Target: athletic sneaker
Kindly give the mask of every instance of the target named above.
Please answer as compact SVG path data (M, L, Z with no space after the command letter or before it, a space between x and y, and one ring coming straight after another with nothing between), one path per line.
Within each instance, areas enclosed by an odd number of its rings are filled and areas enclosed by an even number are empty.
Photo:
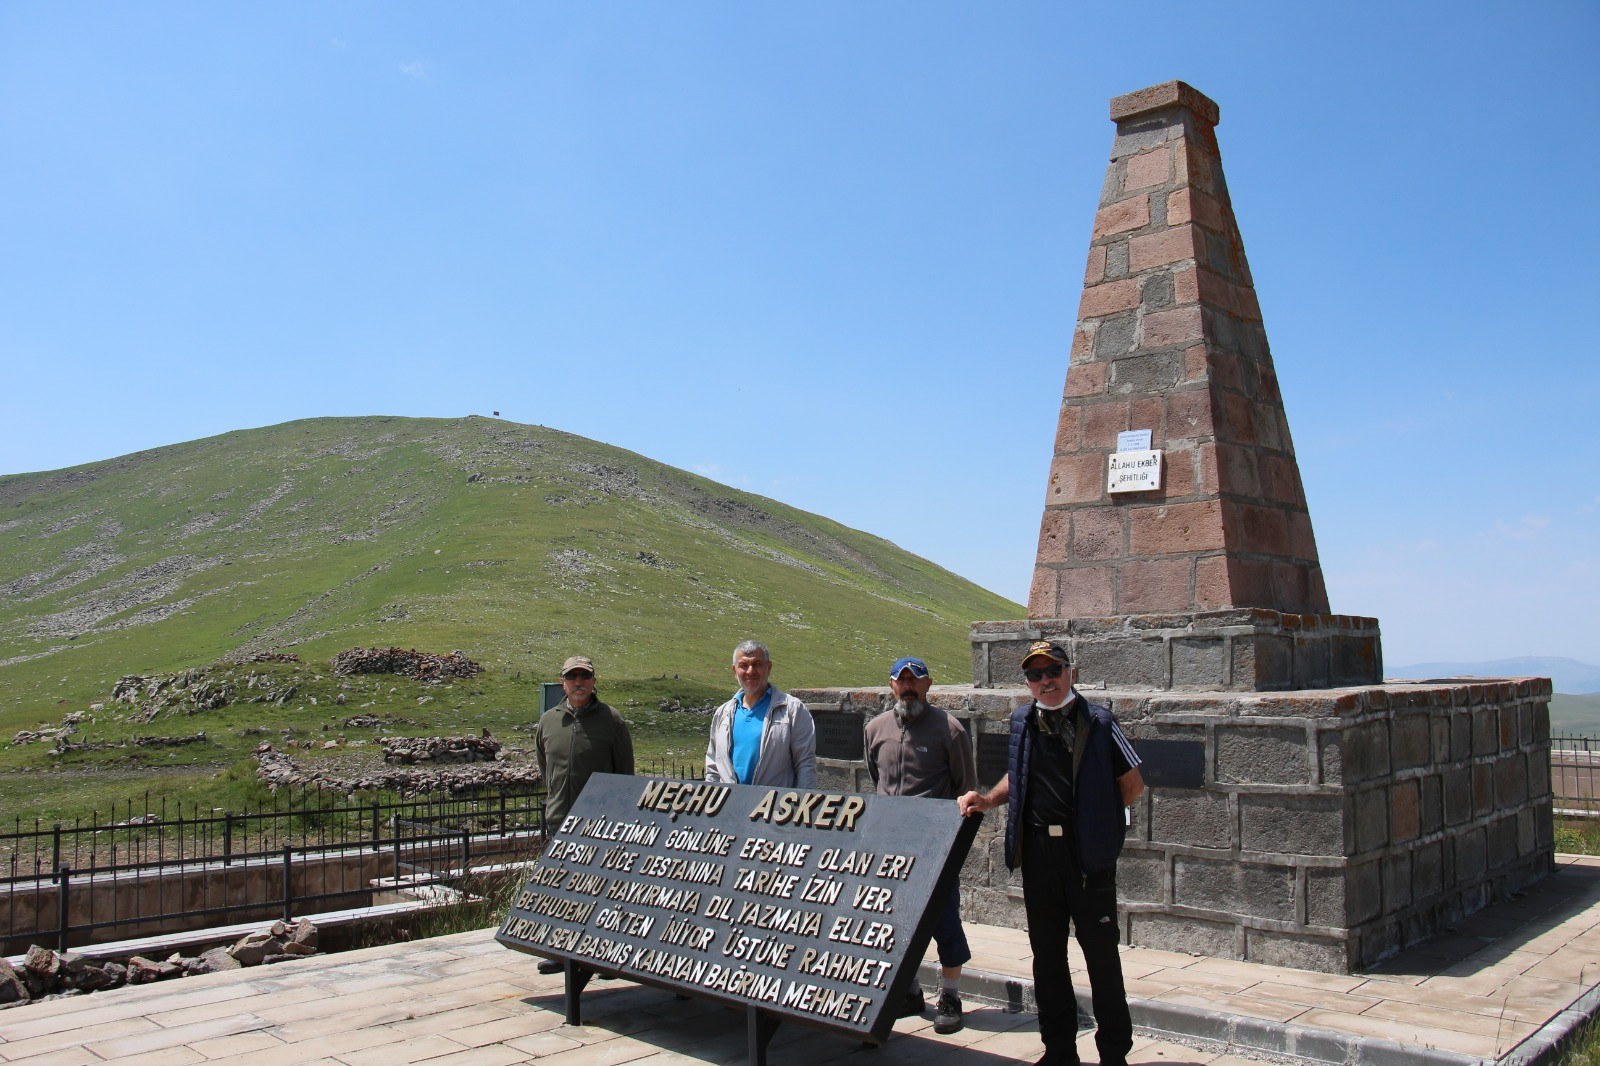
M923 991L920 984L911 987L896 1017L908 1017L921 1015L925 1010L925 1003Z
M963 1027L963 1009L961 1000L957 992L946 989L941 992L934 1021L934 1031L939 1034L954 1033Z

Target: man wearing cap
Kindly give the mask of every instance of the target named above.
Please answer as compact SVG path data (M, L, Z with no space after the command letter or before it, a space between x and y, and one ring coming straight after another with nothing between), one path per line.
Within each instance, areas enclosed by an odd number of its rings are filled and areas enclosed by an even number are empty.
M1030 645L1021 665L1033 699L1011 714L1009 774L987 792L968 791L957 801L964 815L1009 803L1004 858L1009 869L1021 866L1041 1037L1046 1047L1038 1066L1076 1064L1077 1005L1071 983L1067 949L1069 918L1085 957L1096 1024L1095 1040L1102 1064L1123 1064L1132 1045L1132 1028L1118 952L1115 868L1126 830L1125 809L1145 791L1137 755L1108 710L1088 702L1072 688L1077 676L1061 644L1041 640Z
M734 648L732 668L741 690L714 712L705 760L705 781L797 788L817 788L814 721L804 703L771 685L768 680L773 666L767 647L755 640L746 640Z
M890 688L894 701L891 709L874 717L865 730L865 762L879 795L912 796L951 800L976 788L970 741L962 722L926 701L932 682L928 667L918 658L905 656L890 666ZM972 956L961 924L959 891L954 885L949 895L940 903L938 922L933 931L941 968L941 990L934 1022L935 1033L947 1034L961 1030L963 1009L959 994L960 969ZM920 1015L925 1008L921 983L913 985L900 1016Z
M595 696L595 667L588 657L574 656L564 661L561 674L565 698L539 718L536 734L537 762L547 790L546 817L548 825L557 829L591 775L597 772L633 775L635 755L626 723L616 711Z

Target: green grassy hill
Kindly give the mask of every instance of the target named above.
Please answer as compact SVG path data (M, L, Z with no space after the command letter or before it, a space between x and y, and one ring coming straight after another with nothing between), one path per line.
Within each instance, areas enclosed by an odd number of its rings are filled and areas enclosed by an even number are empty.
M751 636L771 646L781 686L877 683L895 655L921 653L943 680L970 676L967 628L973 620L1021 617L1025 610L881 539L606 445L544 428L480 418L434 420L375 417L307 420L179 444L67 470L0 477L0 739L105 701L119 675L178 671L270 651L291 651L304 661L303 696L308 700L332 654L354 646L462 650L487 670L427 714L406 682L358 694L379 713L410 706L411 732L527 720L538 689L567 654L590 653L601 667L603 695L625 680L665 679L655 686L623 685L640 707L662 694L686 699L733 690L728 658L736 641ZM121 723L107 709L83 727L93 732L191 733L207 727L204 713L182 723ZM60 768L36 746L0 751L0 772L25 773ZM175 765L228 764L238 744L212 752L166 752ZM254 712L274 720L297 711L337 725L324 700ZM107 756L119 765L148 766L150 757Z
M1551 732L1555 735L1573 735L1600 736L1600 694L1575 695L1557 692L1553 694L1550 703Z

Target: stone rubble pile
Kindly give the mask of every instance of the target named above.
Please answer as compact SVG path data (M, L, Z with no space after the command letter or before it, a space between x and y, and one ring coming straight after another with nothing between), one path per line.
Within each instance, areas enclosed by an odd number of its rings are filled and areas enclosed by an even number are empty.
M403 650L391 647L387 649L352 648L337 654L332 661L332 671L337 676L373 673L402 675L421 681L436 681L448 678L470 678L480 672L481 666L457 650L443 656L411 650Z
M318 929L310 919L303 918L292 925L278 920L266 929L250 933L229 947L214 947L193 958L176 953L161 961L135 955L126 964L89 958L73 952L61 953L37 945L31 946L19 969L0 957L0 1009L49 998L78 995L117 987L285 961L293 958L318 954Z
M393 736L380 738L385 763L393 765L413 765L420 762L431 762L436 764L491 762L501 759L502 744L486 734L482 737L415 737Z
M539 784L542 779L535 764L500 761L450 765L437 768L419 766L364 770L341 774L319 769L303 769L287 755L274 749L269 743L256 748L257 776L272 789L312 785L349 794L375 790L393 791L405 796L424 795L442 792L461 794L490 789L528 789Z

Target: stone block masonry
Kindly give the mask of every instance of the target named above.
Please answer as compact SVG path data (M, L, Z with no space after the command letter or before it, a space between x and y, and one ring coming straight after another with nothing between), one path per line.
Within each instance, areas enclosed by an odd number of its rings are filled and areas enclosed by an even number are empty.
M1326 615L1329 609L1312 528L1261 314L1223 173L1215 133L1219 112L1214 102L1179 81L1115 98L1110 107L1117 129L1095 220L1050 471L1028 614L1031 619L1265 608L1301 615ZM1150 429L1153 447L1165 453L1160 490L1112 495L1107 490L1108 455L1115 451L1117 432Z
M1137 806L1117 875L1125 943L1339 974L1370 965L1539 880L1554 863L1547 678L1474 683L1387 684L1277 693L1085 691L1086 698L1110 706L1135 745L1153 753L1162 741L1199 745L1204 771L1198 787L1153 786ZM1003 866L1003 809L988 817L963 867L963 914L971 921L1024 928L1020 878ZM974 740L982 774L983 750L1002 751L1010 709L1027 700L1026 690L939 686L929 699L964 721ZM884 689L815 689L796 692L814 709L876 712L883 706ZM822 760L825 786L872 789L864 764L855 761Z

